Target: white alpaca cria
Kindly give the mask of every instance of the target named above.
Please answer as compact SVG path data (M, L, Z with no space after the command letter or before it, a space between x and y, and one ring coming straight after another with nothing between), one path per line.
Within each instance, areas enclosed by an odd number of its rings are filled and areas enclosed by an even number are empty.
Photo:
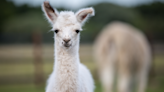
M82 30L82 26L89 16L94 15L94 11L93 8L86 8L81 10L76 13L74 13L70 11L63 11L59 13L51 7L48 1L45 1L42 7L45 14L47 18L52 25L54 33L55 37L54 35L55 45L54 43L55 49L55 60L54 69L48 80L47 86L46 88L46 92L93 92L94 90L94 82L90 72L85 66L80 63L79 56L79 45L80 31Z
M99 73L101 81L103 86L104 92L113 92L114 80L115 79L114 74L118 75L117 91L120 92L132 92L132 91L133 85L132 87L131 83L134 84L134 83L138 84L137 88L137 92L144 92L146 87L147 77L151 60L151 54L150 47L147 40L143 34L137 29L125 23L118 22L114 22L106 26L98 37L95 43L95 57L97 61L97 63L99 67ZM132 83L132 81L134 78L136 82ZM117 72L115 71L118 70Z

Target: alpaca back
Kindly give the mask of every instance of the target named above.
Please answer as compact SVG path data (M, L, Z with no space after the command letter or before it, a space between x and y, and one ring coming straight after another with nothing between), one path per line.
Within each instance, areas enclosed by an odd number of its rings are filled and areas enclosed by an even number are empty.
M124 23L118 22L113 22L106 26L97 38L95 42L94 49L95 52L94 53L95 57L98 62L104 62L104 59L110 57L106 54L110 54L108 53L113 52L116 56L116 50L117 52L117 58L119 58L118 56L121 50L122 51L123 49L124 53L125 54L131 55L128 57L133 57L139 61L141 61L141 59L146 59L144 60L149 61L151 60L151 56L150 47L147 40L142 32L141 33L138 29L134 28L130 25ZM115 50L115 52L112 51ZM146 57L143 57L144 56Z

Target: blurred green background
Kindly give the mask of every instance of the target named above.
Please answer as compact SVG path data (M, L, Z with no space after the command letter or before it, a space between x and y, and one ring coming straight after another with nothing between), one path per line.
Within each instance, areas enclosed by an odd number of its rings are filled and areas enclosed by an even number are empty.
M40 6L31 6L27 4L16 5L12 0L9 1L5 0L1 0L0 3L0 92L44 92L45 90L46 79L47 79L52 70L54 60L53 57L53 33L49 31L51 28L44 16ZM84 63L91 71L95 81L96 88L95 92L101 92L102 90L100 82L97 75L97 68L95 63L92 57L92 48L94 40L97 36L104 26L113 21L121 21L126 22L143 31L149 40L153 51L153 60L151 70L149 76L149 80L148 85L147 92L164 92L164 2L159 2L156 0L146 4L141 4L129 7L119 5L107 2L93 3L93 4L82 6L84 7L88 7L93 6L97 15L93 17L84 25L81 35L80 58L82 63ZM40 80L36 80L37 71L36 66L36 58L34 54L35 52L35 47L36 41L34 37L37 32L40 35L39 38L40 49L42 53L41 57L40 64L43 71L38 74L42 76ZM62 7L62 6L57 8L59 11L64 10L70 10ZM80 8L77 8L72 11L76 11Z

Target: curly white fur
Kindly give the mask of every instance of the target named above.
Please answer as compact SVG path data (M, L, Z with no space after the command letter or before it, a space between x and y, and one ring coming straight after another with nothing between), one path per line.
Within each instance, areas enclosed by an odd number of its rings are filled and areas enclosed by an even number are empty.
M51 23L53 28L51 29L53 30L57 30L56 33L54 32L55 37L54 38L55 42L54 47L55 45L55 58L54 69L48 80L47 85L46 92L93 92L94 90L94 82L90 72L85 66L80 63L79 56L79 43L80 33L76 32L78 30L82 30L81 25L82 27L82 25L86 19L88 17L92 14L94 14L94 12L93 8L89 8L83 9L78 12L75 15L73 12L69 11L63 11L59 13L58 14L57 10L53 10L51 6L50 7L49 2L45 1L43 5L43 12L44 10L46 16ZM69 39L70 41L66 43L64 40L66 39L67 40Z

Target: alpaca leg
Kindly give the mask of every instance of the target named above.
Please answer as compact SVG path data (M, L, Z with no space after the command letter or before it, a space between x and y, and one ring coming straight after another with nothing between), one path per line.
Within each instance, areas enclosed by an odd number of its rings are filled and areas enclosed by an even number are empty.
M114 77L113 79L114 75L114 71L112 66L105 66L107 67L102 67L104 68L100 71L100 75L103 87L104 92L112 92L113 85L113 81Z
M118 84L117 83L118 87L118 92L130 92L130 86L129 88L130 84L131 77L130 72L129 61L129 57L124 53L122 53L119 58L118 67L118 82L117 80Z
M112 92L113 88L114 77L115 69L114 70L116 59L117 59L116 56L116 49L113 43L112 42L108 48L107 46L104 52L106 56L104 56L104 58L105 59L101 60L105 62L101 62L100 67L100 73L99 71L101 82L102 82L103 90L105 92Z
M147 81L147 75L148 73L146 69L142 70L142 68L138 74L138 92L145 92Z
M130 84L129 86L130 82L130 75L123 74L119 74L118 81L118 92L130 92L130 87L129 89Z

